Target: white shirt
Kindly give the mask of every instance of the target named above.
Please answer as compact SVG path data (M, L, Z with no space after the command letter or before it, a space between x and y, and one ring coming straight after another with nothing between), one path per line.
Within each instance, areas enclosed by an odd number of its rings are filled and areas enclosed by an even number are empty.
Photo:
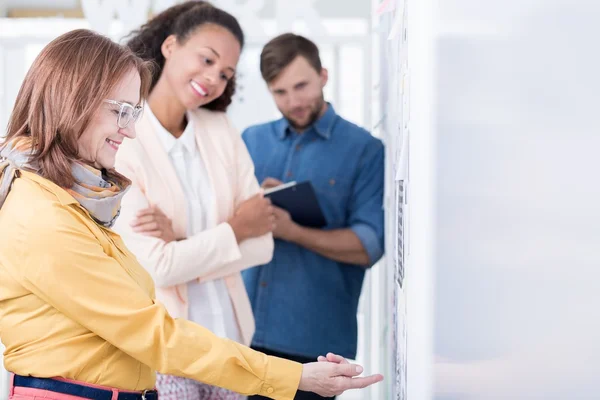
M162 144L178 176L187 201L187 214L188 218L187 231L188 238L210 228L208 224L211 200L214 195L208 174L200 153L197 143L192 119L188 117L188 123L182 135L177 139L162 126L147 104L145 109ZM224 279L217 279L201 283L197 280L188 282L189 320L204 326L220 337L225 337L241 343L241 336L233 308Z

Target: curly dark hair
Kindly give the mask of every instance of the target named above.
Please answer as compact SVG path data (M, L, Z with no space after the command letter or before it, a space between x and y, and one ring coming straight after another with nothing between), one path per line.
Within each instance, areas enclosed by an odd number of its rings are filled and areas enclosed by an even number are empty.
M147 61L153 61L154 65L150 90L154 88L164 68L165 59L161 51L161 46L167 37L174 34L183 44L197 28L205 24L213 24L223 27L232 33L238 41L242 49L244 45L244 35L241 27L235 17L205 1L186 1L186 2L173 6L156 15L146 23L126 36L128 39L126 45L137 55ZM223 95L202 107L217 111L225 111L231 103L235 91L236 83L235 76L227 82Z

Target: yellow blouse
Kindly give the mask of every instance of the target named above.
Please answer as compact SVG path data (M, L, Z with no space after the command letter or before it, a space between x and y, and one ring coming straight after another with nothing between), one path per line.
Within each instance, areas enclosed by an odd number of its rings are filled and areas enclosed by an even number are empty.
M275 399L293 399L300 381L302 365L297 363L261 354L235 342L217 337L206 329L189 321L171 318L163 306L155 301L154 286L151 278L116 233L95 223L77 201L64 190L51 182L31 173L21 172L0 211L0 337L6 348L4 360L5 368L13 373L41 377L61 377L128 390L152 389L155 384L155 371L189 378L245 394L259 394Z

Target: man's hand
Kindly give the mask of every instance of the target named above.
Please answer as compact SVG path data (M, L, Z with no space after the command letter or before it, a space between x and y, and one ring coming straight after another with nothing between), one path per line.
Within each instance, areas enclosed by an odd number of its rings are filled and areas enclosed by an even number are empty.
M286 210L273 206L274 213L275 219L275 229L273 230L273 234L274 238L290 241L293 237L294 233L298 226L291 218L290 214Z
M264 189L268 189L273 188L279 186L283 184L284 183L274 178L268 177L262 182L261 187Z

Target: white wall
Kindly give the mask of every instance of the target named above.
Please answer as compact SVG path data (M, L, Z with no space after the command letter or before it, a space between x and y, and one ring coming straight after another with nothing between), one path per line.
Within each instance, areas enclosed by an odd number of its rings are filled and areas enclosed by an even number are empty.
M598 48L600 3L589 0L507 0L501 1L451 0L440 3L441 32L437 45L438 166L435 347L437 362L436 400L539 399L598 399L597 379L600 374L600 289L599 212L600 194L596 181L600 165L597 153L600 146L598 103L600 59Z
M342 18L353 17L363 18L370 13L370 5L368 1L358 0L344 0L344 3L328 0L296 0L302 2L313 3L318 10L320 15L324 17ZM0 0L0 6L4 5L8 8L39 8L70 9L77 8L81 0ZM260 16L266 18L273 18L277 2L284 4L286 1L278 0L262 0L254 4L263 4L260 8ZM149 3L153 4L172 4L181 2L184 0L150 0ZM232 0L242 7L246 3L252 2L252 0ZM225 0L208 0L219 7ZM127 2L141 3L143 0L123 0ZM108 2L112 0L96 0L100 2Z

